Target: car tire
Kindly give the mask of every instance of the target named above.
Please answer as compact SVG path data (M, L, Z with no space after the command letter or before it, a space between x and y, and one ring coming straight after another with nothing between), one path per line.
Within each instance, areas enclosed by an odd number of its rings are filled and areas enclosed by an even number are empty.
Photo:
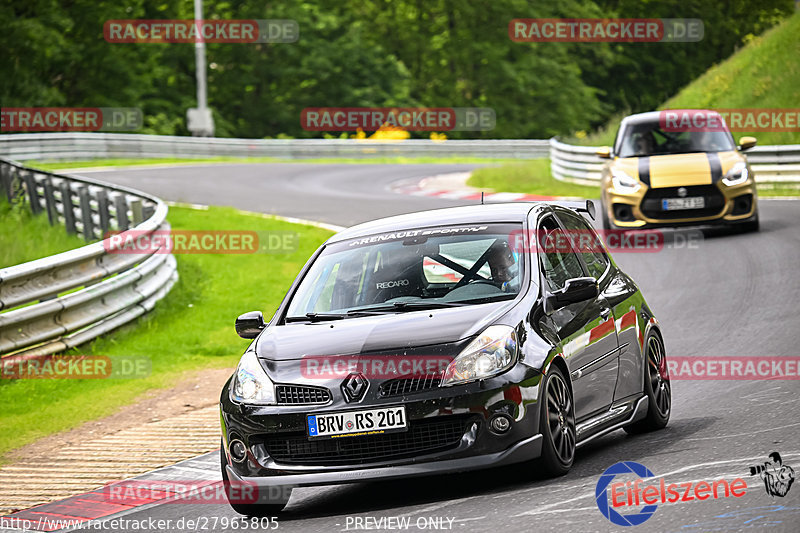
M759 232L760 226L758 214L756 214L753 219L743 223L739 224L738 228L741 233Z
M538 461L539 469L549 476L554 477L566 474L570 469L574 460L576 444L576 433L573 396L567 381L562 372L557 366L551 365L543 381L543 388L540 412L540 432L543 438L541 456Z
M610 230L617 229L615 225L611 223L608 214L605 203L601 198L601 204L600 208L601 212L601 217L602 229L606 230Z
M659 334L651 331L646 338L645 347L644 391L648 398L648 409L646 417L623 428L628 434L637 434L662 429L667 425L671 412L671 386L667 369L666 354L663 341Z
M239 514L250 517L265 517L278 516L283 510L286 504L252 504L234 503L229 500L229 504L233 510ZM224 447L220 447L221 472L223 483L227 483L229 480L226 468L227 464ZM226 487L225 493L227 497L228 492Z

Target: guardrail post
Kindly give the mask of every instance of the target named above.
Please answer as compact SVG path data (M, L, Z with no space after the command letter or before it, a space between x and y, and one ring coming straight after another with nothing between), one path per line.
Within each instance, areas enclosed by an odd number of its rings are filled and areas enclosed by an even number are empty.
M43 185L44 189L45 204L49 223L50 225L54 225L58 223L58 214L52 181L49 175L44 181Z
M91 207L88 187L83 186L79 190L79 194L81 214L81 218L83 226L83 240L90 241L94 239L94 234Z
M76 230L74 213L72 199L73 192L69 185L66 181L61 181L60 186L62 208L65 221L65 227L68 234L76 234Z
M129 222L127 213L128 207L127 200L124 194L117 194L114 198L114 202L116 211L117 227L118 231L126 231L129 227Z
M109 200L106 190L101 189L97 191L96 196L98 206L98 210L100 229L101 233L100 237L103 238L110 228Z
M143 207L142 201L137 199L130 202L134 225L138 225L145 220L144 216Z
M11 185L12 177L11 173L13 168L3 163L0 163L0 184L10 204L12 200L11 192L12 188Z
M28 195L30 205L32 213L35 215L41 212L42 208L37 189L37 184L32 172L28 171L23 173L23 178Z

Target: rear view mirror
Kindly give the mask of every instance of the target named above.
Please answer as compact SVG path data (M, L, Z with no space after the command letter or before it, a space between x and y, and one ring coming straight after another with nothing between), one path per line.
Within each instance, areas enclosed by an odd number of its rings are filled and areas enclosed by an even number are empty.
M750 136L744 136L739 139L739 147L738 147L740 151L744 151L754 147L757 143L757 138Z
M247 339L254 339L266 326L263 316L262 311L252 311L243 314L238 317L235 322L235 329L237 334L241 337Z
M607 147L601 147L596 150L596 155L602 158L606 159L610 159L611 157L611 148L606 146Z
M581 277L567 280L563 288L547 295L545 302L546 312L550 313L571 304L589 300L595 298L599 295L599 288L596 280L592 277Z

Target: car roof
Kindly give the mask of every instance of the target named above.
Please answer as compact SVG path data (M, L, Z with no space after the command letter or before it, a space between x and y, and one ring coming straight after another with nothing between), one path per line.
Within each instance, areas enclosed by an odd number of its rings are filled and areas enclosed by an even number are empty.
M532 210L549 205L543 202L516 202L512 203L496 203L447 208L418 212L384 218L356 225L341 231L327 241L331 243L372 234L442 225L474 224L510 222L515 223L523 222Z
M719 115L718 111L699 109L669 109L661 111L653 111L640 113L627 116L622 121L621 125L622 125L658 122L662 117L662 113L667 111L680 113L685 112L695 113L702 112L708 115Z

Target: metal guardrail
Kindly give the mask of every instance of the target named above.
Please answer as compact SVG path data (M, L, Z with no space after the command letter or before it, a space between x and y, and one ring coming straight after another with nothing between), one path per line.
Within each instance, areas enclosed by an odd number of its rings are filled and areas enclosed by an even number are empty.
M164 247L144 253L121 253L108 239L52 256L0 269L0 356L34 357L52 354L81 344L132 320L150 310L171 288L178 276L174 257ZM0 158L0 187L10 202L27 201L33 213L45 212L51 224L63 224L68 232L80 234L88 241L100 239L109 231L135 230L137 236L170 229L166 219L168 208L160 199L141 192L81 177L62 175L27 168L16 162Z
M550 146L551 172L556 179L584 184L596 185L600 181L602 167L605 160L597 156L594 152L600 147L578 146L563 143L554 138L549 140ZM800 145L774 145L770 146L757 146L747 151L746 156L752 168L757 182L800 182Z
M340 139L240 139L161 136L134 134L90 133L70 133L20 134L0 135L0 154L18 161L31 160L73 160L103 158L205 158L217 156L246 157L271 157L291 159L337 157L355 157L359 158L408 156L506 158L532 159L548 157L550 148L547 140L450 140L442 141L411 139L401 141Z

